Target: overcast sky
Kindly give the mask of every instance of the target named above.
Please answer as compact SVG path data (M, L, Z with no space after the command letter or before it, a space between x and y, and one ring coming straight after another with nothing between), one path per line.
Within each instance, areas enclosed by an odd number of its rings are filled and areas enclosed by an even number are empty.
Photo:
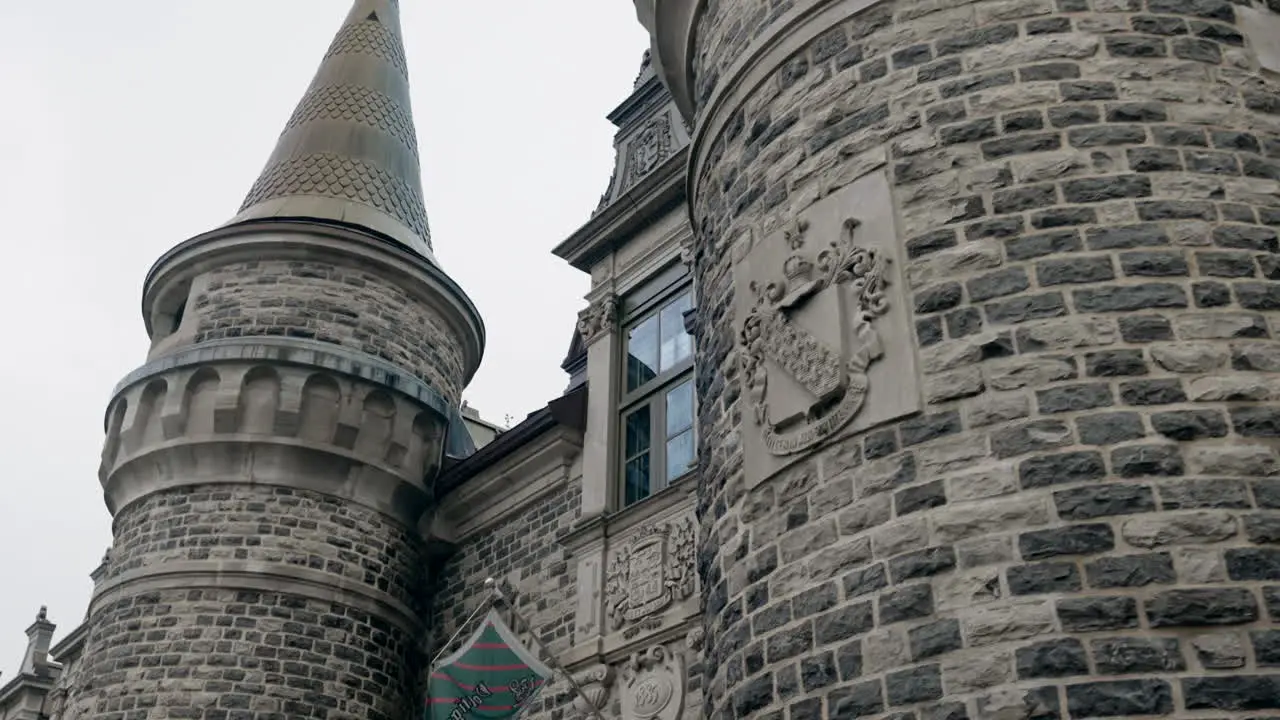
M5 404L0 431L0 685L14 677L26 642L23 632L44 604L61 637L81 622L92 589L88 576L110 543L110 522L96 474L103 436L103 413L115 382L144 362L147 342L140 314L141 283L149 266L165 249L232 218L350 7L350 0L87 0L38 1L0 0L0 247L0 297L6 320L0 345ZM485 319L489 341L482 366L464 397L487 418L519 420L562 391L568 379L559 368L590 281L549 251L588 219L611 175L613 127L604 116L628 95L647 41L629 0L401 0L429 218L437 258L469 294Z

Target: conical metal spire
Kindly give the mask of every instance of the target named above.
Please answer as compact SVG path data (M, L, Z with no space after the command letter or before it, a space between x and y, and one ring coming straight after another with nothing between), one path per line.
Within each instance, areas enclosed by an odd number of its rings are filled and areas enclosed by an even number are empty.
M276 217L330 220L360 226L386 235L434 262L421 184L417 141L411 110L407 65L400 25L398 0L355 0L352 10L332 42L308 90L285 127L268 162L230 224Z

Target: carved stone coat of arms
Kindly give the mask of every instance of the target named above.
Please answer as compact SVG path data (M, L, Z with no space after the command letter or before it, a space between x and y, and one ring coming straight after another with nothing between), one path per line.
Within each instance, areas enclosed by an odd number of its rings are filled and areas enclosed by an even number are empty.
M624 187L634 185L672 154L674 144L669 113L664 112L646 123L632 140L628 146Z
M672 522L646 527L613 554L609 564L606 582L606 609L615 631L630 623L641 623L666 610L672 603L687 599L695 593L694 566L696 530L691 519L684 518Z
M762 481L806 451L852 427L866 427L918 410L920 403L911 338L903 294L896 279L897 242L891 197L883 173L875 172L816 203L779 232L755 242L735 269L739 356L747 407L743 420L744 462L749 486Z
M753 421L760 427L767 450L780 456L807 449L846 425L863 406L869 386L867 369L885 354L874 321L888 309L885 291L887 260L882 252L855 245L861 220L851 217L844 219L839 237L806 256L808 222L800 219L784 235L792 253L784 260L781 277L767 281L751 281L749 288L756 301L743 322L740 339L743 349L741 364L753 407ZM782 393L774 400L768 396L771 362L805 392ZM801 308L820 303L812 329L796 317ZM836 292L823 299L823 292L842 283L852 286L852 307L846 307L845 295Z

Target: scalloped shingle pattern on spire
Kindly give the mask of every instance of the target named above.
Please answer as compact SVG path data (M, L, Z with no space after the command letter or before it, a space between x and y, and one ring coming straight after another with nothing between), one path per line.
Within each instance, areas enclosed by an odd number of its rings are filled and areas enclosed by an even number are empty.
M350 86L328 86L314 89L305 96L287 123L282 135L299 126L318 119L354 121L375 128L397 138L417 157L419 152L413 120L408 110L389 97L369 88Z
M272 199L297 195L321 195L344 198L370 205L398 219L429 243L430 235L420 191L408 186L401 180L374 165L332 153L311 155L287 160L267 168L250 191L242 209Z
M274 218L302 218L356 225L392 239L434 262L420 175L419 152L410 99L407 60L401 36L397 3L392 0L354 0L352 9L331 42L309 88L286 123L273 153L231 223Z
M404 77L408 79L408 69L407 60L401 40L380 21L367 20L359 23L344 26L334 39L324 59L326 60L346 54L369 54L384 60L400 71Z

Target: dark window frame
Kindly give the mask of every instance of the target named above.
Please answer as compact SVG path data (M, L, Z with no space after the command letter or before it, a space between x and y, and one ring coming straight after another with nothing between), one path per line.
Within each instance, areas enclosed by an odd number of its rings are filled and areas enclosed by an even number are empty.
M618 471L618 504L620 509L640 504L687 477L697 468L697 399L694 391L689 430L693 433L694 457L686 469L672 477L667 477L667 424L666 407L668 394L686 382L693 383L694 352L629 392L626 388L631 331L685 294L689 294L692 307L697 308L689 272L682 264L667 269L626 297L622 302L623 320L619 327L622 344L620 365L616 370L619 374L619 399L615 420L618 424L618 445L616 456ZM631 502L627 501L627 428L627 420L635 412L645 407L649 408L649 485L647 494ZM672 437L683 434L683 429Z

